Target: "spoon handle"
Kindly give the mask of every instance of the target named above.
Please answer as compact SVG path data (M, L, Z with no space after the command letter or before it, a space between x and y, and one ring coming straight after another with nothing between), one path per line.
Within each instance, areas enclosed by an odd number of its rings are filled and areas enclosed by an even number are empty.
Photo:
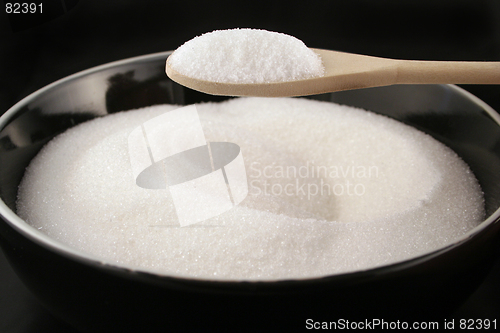
M396 60L396 66L397 72L396 79L396 83L409 84L427 84L451 83L458 84L500 84L500 62L469 62L447 61L425 61L403 60Z

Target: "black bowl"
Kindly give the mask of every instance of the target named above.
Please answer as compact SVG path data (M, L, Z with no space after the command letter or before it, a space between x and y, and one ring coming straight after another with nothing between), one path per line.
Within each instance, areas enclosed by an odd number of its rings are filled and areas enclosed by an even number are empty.
M28 287L53 314L81 330L90 332L103 331L207 330L266 331L272 330L291 331L306 329L318 321L346 323L343 319L354 321L380 319L379 323L394 324L396 320L441 319L446 317L464 301L482 281L492 264L500 222L500 115L472 95L453 85L406 85L364 89L310 97L368 109L391 117L422 130L449 146L469 164L483 188L488 219L449 246L407 261L373 269L312 279L246 282L209 281L160 275L117 267L70 248L53 240L27 224L16 215L15 201L18 187L26 167L43 145L56 135L81 122L110 113L162 103L187 104L224 99L184 88L172 82L164 73L164 64L169 51L125 60L93 68L58 81L30 95L15 105L0 118L0 214L0 243L13 268Z

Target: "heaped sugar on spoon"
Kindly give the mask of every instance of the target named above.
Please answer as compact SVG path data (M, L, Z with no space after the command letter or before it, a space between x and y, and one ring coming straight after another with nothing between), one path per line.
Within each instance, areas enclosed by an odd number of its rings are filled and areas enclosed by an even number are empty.
M500 84L500 62L419 61L415 60L400 60L376 57L326 50L309 48L299 39L286 34L254 29L232 29L215 31L198 36L182 45L169 56L166 63L166 73L174 81L189 88L213 95L277 97L310 95L345 90L397 84L439 84L443 83L466 84Z

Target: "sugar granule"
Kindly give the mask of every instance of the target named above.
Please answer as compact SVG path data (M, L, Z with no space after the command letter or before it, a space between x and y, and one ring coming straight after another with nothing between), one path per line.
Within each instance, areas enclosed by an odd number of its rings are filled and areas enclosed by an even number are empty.
M179 47L169 58L171 68L183 75L194 78L213 82L236 83L264 83L296 80L322 76L324 71L321 59L318 55L297 38L285 34L255 29L232 29L230 30L218 30L196 37Z
M405 260L447 245L480 223L484 217L483 198L479 185L467 166L453 151L424 133L389 118L351 107L302 99L241 98L219 103L199 104L197 108L207 141L232 141L242 147L250 193L242 203L222 215L186 228L179 227L168 190L150 190L137 187L132 178L126 138L130 131L145 121L177 107L165 105L124 112L93 120L70 129L49 142L31 162L19 188L17 207L19 216L54 239L116 265L169 275L224 280L269 280L314 277L366 269Z

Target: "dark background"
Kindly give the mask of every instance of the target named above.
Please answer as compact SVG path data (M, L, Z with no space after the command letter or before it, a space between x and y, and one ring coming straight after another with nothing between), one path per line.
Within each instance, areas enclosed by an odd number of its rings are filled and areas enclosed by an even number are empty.
M174 49L195 36L214 30L240 27L257 28L286 33L303 40L307 46L392 58L430 60L500 61L500 0L417 0L281 1L227 1L81 0L33 1L43 4L43 14L6 14L4 5L10 1L3 1L0 13L0 113L4 112L23 97L54 81L87 68L129 57ZM0 332L73 332L66 325L58 321L45 311L12 272L2 253L0 253ZM455 315L455 318L487 318L500 320L500 259L487 280ZM463 86L495 109L500 111L500 86L468 86Z

